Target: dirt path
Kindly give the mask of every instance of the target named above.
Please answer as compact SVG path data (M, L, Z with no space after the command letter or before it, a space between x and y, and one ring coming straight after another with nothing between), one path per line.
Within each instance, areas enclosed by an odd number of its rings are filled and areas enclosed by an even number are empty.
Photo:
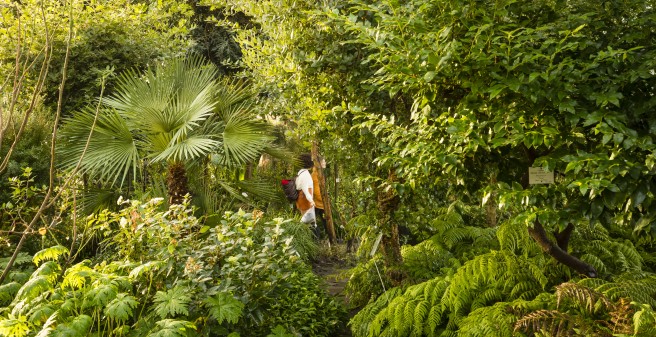
M353 266L348 263L344 247L334 247L335 254L329 256L325 256L312 264L313 271L325 281L324 286L328 293L343 303L346 308L350 309L349 301L345 294L344 289L348 280L348 276L346 272ZM351 337L352 333L348 327L345 325L338 335L326 337ZM349 320L358 311L350 310L349 315Z

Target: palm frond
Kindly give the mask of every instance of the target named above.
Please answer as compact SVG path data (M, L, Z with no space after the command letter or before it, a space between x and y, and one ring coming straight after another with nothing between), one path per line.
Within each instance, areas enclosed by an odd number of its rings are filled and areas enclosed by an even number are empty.
M93 123L95 112L88 108L66 120L61 130L62 142L59 149L62 166L67 169L75 167L83 154L87 139L91 133L91 137L88 148L80 163L80 169L82 173L87 173L93 177L108 181L114 184L120 176L120 185L122 185L131 169L134 176L138 168L139 156L135 140L131 131L125 121L114 109L104 109L100 111L95 128L91 130Z

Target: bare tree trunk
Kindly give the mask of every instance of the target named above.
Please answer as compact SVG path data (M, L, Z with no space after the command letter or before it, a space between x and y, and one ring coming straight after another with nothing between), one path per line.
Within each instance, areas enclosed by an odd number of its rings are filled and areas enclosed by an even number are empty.
M319 163L319 165L315 165L314 169L317 170L318 175L319 187L322 197L324 205L324 215L326 222L327 232L330 243L334 245L336 242L336 236L334 227L334 223L332 215L331 202L329 195L327 192L324 173L320 163L321 161L319 155L319 148L317 143L315 140L312 147L312 157L315 163Z

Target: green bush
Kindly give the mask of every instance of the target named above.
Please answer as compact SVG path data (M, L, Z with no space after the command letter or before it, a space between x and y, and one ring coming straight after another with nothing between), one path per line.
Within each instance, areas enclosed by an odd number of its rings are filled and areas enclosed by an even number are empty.
M343 317L343 310L319 286L319 280L292 247L293 237L285 233L283 219L262 223L247 212L225 213L218 225L211 227L203 224L186 205L175 205L161 210L161 199L144 203L133 201L123 202L125 207L119 212L105 211L87 220L105 236L98 261L83 261L67 269L59 260L70 253L64 246L56 246L37 253L32 260L38 267L29 279L18 282L13 280L2 287L10 295L0 298L2 304L10 303L0 308L0 336L32 336L50 331L56 335L81 336L95 335L166 336L265 336L270 333L298 336L329 336Z

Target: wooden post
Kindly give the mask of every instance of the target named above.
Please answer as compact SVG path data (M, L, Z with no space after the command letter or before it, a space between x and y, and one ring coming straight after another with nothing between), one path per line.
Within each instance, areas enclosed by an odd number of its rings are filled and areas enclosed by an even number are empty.
M312 151L312 157L315 163L320 164L313 167L317 170L319 186L323 201L324 205L324 215L326 222L326 227L328 234L329 241L333 246L336 242L336 237L332 215L331 207L331 203L326 188L325 178L319 155L319 148L317 142L313 140Z

